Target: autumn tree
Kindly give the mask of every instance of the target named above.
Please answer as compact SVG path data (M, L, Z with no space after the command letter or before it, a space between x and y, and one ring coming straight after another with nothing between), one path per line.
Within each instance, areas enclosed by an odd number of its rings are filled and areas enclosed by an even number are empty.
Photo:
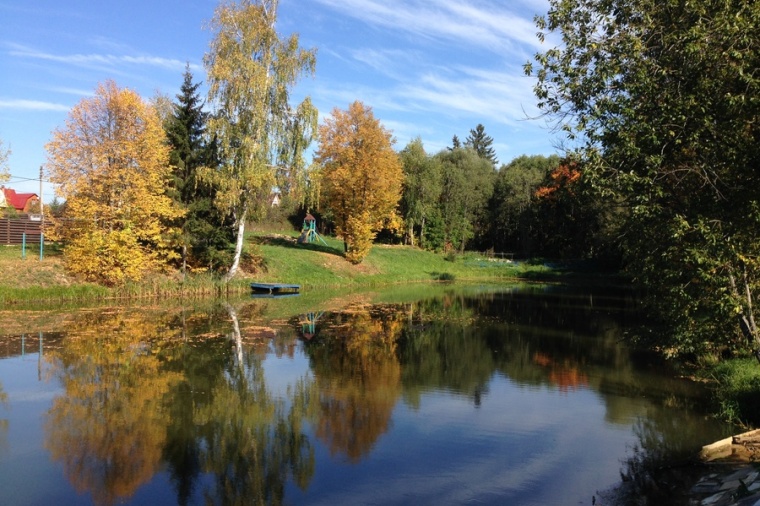
M321 181L325 204L333 212L337 234L343 238L346 257L351 263L360 263L366 256L377 233L389 219L393 218L401 195L403 176L401 163L397 154L392 148L394 140L390 131L386 130L374 116L372 109L357 100L345 111L335 108L319 129L320 143L315 159L322 167Z
M646 290L648 305L671 332L658 332L656 347L674 353L714 353L725 350L754 351L760 359L760 341L752 295L760 286L760 187L757 168L760 161L760 129L756 128L760 111L760 33L758 29L760 2L651 0L552 0L546 16L537 18L540 39L561 38L563 43L536 55L535 62L526 64L526 72L537 77L535 90L539 107L577 147L584 164L584 174L606 200L622 203L628 211L621 234L629 271Z
M166 224L180 216L181 212L165 192L171 173L169 165L169 150L164 132L154 109L142 100L134 91L119 87L111 80L97 86L94 97L83 100L70 111L65 127L54 130L52 139L47 145L47 168L51 181L58 185L58 194L67 202L62 216L53 221L53 234L64 244L64 259L67 269L89 280L113 285L141 278L146 272L161 268L175 255L172 242L174 231Z
M438 211L437 207L442 189L442 172L440 163L438 159L430 156L426 153L421 139L417 137L411 141L400 153L404 175L404 180L401 204L402 212L405 223L408 240L411 245L415 245L415 233L419 229L419 244L425 246L424 241L426 225Z
M204 109L204 103L198 92L201 83L193 83L193 76L188 66L185 71L180 92L176 97L177 103L170 103L170 111L163 124L171 147L170 157L173 173L170 195L187 213L181 218L181 233L180 241L182 250L183 272L187 266L196 269L202 268L214 270L231 265L234 240L233 229L227 215L214 206L217 189L210 178L200 177L206 171L217 170L216 144L208 136L206 130L209 115Z
M282 39L276 30L278 0L241 0L237 2L222 2L217 8L209 26L214 34L204 61L208 77L209 99L215 113L209 123L209 131L217 138L221 164L219 170L206 174L219 187L215 201L219 209L232 215L236 237L234 258L226 278L231 279L237 272L242 251L246 222L252 214L263 209L276 182L276 167L298 167L303 150L302 144L308 145L317 122L316 111L307 97L296 109L290 106L290 91L302 75L314 72L317 51L301 49L297 34ZM293 146L293 133L296 128L301 144Z
M465 147L468 147L476 151L479 156L489 161L495 168L499 162L496 157L494 148L492 146L493 142L493 138L485 133L485 129L482 124L478 124L475 129L471 129L469 134L465 141Z
M587 182L582 178L583 172L577 162L564 160L546 175L542 185L535 190L533 208L535 245L539 254L546 257L571 259L591 258L598 248L597 235L600 228L601 206L593 193L588 190Z

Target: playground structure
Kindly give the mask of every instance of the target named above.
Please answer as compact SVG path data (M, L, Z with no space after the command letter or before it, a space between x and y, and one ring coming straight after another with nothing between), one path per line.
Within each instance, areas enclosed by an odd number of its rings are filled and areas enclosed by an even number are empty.
M301 234L297 241L299 244L314 243L318 240L322 242L326 246L328 245L316 230L316 218L308 212L304 219Z
M302 332L304 339L309 340L315 336L317 331L316 326L317 321L323 316L324 312L322 311L317 313L311 312L301 316L300 321L302 328Z

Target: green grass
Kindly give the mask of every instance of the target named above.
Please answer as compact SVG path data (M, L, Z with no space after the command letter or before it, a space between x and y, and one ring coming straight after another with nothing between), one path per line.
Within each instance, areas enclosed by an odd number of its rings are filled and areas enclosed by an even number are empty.
M716 364L705 373L716 381L715 396L719 416L731 422L747 426L760 426L760 365L755 358L742 358L723 361Z
M28 249L26 258L22 259L20 246L0 247L0 306L15 306L24 303L75 301L94 301L110 299L132 299L183 296L209 296L232 293L247 293L250 281L292 283L308 288L332 288L344 290L434 281L479 282L502 282L506 280L550 278L552 270L544 266L491 261L473 253L445 255L406 246L375 245L365 260L360 265L353 265L343 258L343 241L330 237L324 237L326 244L321 243L300 245L296 243L297 232L250 234L247 239L248 256L254 260L242 265L247 272L224 284L219 275L197 274L184 278L177 272L147 277L144 281L113 288L78 281L67 274L64 268L61 252L55 247L46 245L44 258L33 257Z
M268 282L297 283L306 287L357 286L371 287L392 284L437 281L494 281L526 277L526 273L545 273L550 271L547 267L490 261L475 254L455 255L444 255L411 247L399 246L375 245L361 264L353 266L343 258L343 242L333 238L324 238L326 243L300 245L295 243L295 234L289 235L255 235L251 237L252 252L264 258L264 269L256 275L257 281Z

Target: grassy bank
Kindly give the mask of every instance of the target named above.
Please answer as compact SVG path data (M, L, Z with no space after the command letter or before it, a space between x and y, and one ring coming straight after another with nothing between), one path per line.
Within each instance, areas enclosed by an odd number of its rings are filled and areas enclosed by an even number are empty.
M702 374L705 379L714 383L715 404L718 416L731 422L748 427L760 427L760 365L755 358L739 358L719 362L705 369Z
M325 238L326 243L298 245L295 233L275 234L250 234L247 243L248 257L253 260L243 265L243 271L229 285L211 274L197 274L184 277L178 272L152 276L142 282L113 288L82 282L66 273L61 253L55 246L46 246L42 260L37 249L23 258L21 246L0 246L0 306L38 302L93 301L117 298L131 299L185 295L198 296L213 295L226 292L241 293L248 291L250 281L292 283L303 285L304 289L317 288L357 288L432 281L495 282L509 279L551 277L556 272L548 267L492 260L473 253L461 255L444 255L409 247L376 245L362 264L352 265L342 257L343 243L335 238Z
M375 245L365 260L360 265L352 265L342 257L343 243L335 238L324 238L326 244L321 243L301 245L297 244L295 235L278 234L253 236L250 241L252 253L263 260L256 277L258 281L269 282L298 283L306 287L329 287L334 286L351 287L364 286L368 287L391 284L432 281L494 281L544 275L549 275L553 270L541 265L532 265L487 259L475 253L466 253L462 255L446 255L404 246Z

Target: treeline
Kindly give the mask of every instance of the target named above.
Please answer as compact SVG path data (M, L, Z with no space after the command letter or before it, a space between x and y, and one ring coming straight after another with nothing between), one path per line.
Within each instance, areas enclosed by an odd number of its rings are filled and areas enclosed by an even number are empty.
M442 251L463 251L467 249L511 253L519 257L542 257L556 259L602 259L615 261L614 245L604 235L604 214L601 207L589 191L585 191L577 166L557 156L523 155L497 168L492 148L493 139L485 133L483 125L477 125L462 144L454 136L452 146L434 155L426 154L421 138L414 139L400 153L405 175L400 210L404 222L403 235L405 243Z

